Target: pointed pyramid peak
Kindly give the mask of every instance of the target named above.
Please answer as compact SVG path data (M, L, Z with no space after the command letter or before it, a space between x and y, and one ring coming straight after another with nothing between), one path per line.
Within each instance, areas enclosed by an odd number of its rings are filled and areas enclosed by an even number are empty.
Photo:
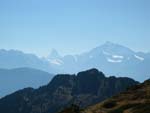
M52 50L51 48L51 54L58 54L57 50L53 48Z
M48 58L52 58L52 59L56 58L60 58L61 57L57 51L57 50L53 48L51 51L50 56L49 54Z

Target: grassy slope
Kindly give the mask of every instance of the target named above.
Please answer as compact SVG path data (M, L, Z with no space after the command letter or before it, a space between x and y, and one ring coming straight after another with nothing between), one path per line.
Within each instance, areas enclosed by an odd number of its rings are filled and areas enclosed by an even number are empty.
M111 98L99 104L92 106L88 108L81 112L84 113L150 113L150 81L147 81L142 84L135 86L129 89L125 92Z

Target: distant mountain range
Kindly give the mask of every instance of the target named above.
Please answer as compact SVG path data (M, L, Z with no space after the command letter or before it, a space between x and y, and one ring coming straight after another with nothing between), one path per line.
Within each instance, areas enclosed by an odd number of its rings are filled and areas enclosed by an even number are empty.
M49 84L41 87L37 89L30 88L26 88L22 90L16 92L1 99L0 100L0 112L5 113L56 113L66 107L72 104L73 103L80 103L81 107L86 107L90 105L92 105L104 100L122 91L124 91L129 87L134 85L139 84L139 83L130 78L122 77L118 78L114 77L105 77L105 75L101 72L100 72L96 69L91 69L86 71L80 72L76 75L73 75L63 74L55 76Z
M124 76L130 77L135 79L139 81L143 81L150 77L150 68L149 70L150 64L150 53L138 52L136 52L124 46L117 44L109 42L106 42L106 43L89 51L88 52L77 55L69 55L61 56L56 50L52 50L51 54L48 57L44 58L40 58L32 54L26 54L22 52L14 50L0 50L0 68L14 68L27 67L34 68L53 73L57 74L58 73L76 73L80 71L85 70L92 68L96 68L103 71L107 76L111 75Z
M68 55L61 57L56 50L53 50L51 54L47 58L53 67L58 69L63 72L65 72L74 73L79 71L84 70L91 68L96 68L103 71L105 74L110 75L125 76L133 78L139 81L143 81L150 77L150 53L139 52L135 52L132 50L128 48L121 45L109 42L106 42L106 43L100 46L95 48L88 52L78 55Z
M19 68L24 67L39 69L45 71L51 72L55 72L55 70L51 67L49 62L47 60L40 58L33 54L29 54L21 52L22 51L14 50L7 50L1 49L0 52L0 68L7 69Z
M26 87L30 87L37 88L42 85L47 84L49 81L53 76L53 75L48 73L48 72L41 71L36 69L28 68L18 68L14 69L0 69L0 98L4 96L14 92L20 89L22 89Z

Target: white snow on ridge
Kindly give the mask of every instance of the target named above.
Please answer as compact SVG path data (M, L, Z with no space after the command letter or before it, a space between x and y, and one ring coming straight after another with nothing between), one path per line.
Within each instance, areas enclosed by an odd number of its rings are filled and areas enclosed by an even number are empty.
M123 59L124 57L125 56L117 55L112 55L112 54L105 51L103 51L103 54L106 55L110 56L115 59Z
M139 60L143 61L144 59L145 58L135 55L133 56Z
M50 63L57 65L59 65L59 66L63 64L63 61L59 59L52 59L54 60L50 60L49 59Z
M124 57L125 56L116 55L112 55L112 59L113 58L123 59Z
M121 63L123 61L121 60L116 60L108 58L107 57L107 61L113 63Z

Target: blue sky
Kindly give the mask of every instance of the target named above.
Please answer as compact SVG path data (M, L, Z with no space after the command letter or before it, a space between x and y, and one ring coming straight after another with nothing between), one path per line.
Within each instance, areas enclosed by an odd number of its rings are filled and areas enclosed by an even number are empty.
M0 0L0 48L9 49L16 49L21 50L25 52L35 53L40 56L47 55L50 51L53 48L57 49L61 54L71 54L80 53L86 51L102 44L106 41L110 41L124 45L125 45L133 49L133 50L150 51L150 4L150 0Z

